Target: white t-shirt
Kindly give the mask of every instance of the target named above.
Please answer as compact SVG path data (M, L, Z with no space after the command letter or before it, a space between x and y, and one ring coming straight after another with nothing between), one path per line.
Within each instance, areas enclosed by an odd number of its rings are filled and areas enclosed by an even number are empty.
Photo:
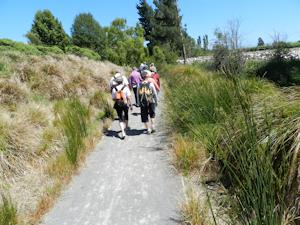
M124 84L121 84L112 89L112 99L115 99L116 97L116 92L122 89L124 86L126 87L122 90L122 91L126 97L128 99L131 95L131 93L128 87L129 86L122 85ZM116 90L117 88L117 91Z
M117 85L116 80L115 82L115 77L113 76L110 81L109 86L110 84L110 88L111 88L116 85ZM128 86L129 84L128 80L123 74L122 79L123 77L123 83L121 84Z

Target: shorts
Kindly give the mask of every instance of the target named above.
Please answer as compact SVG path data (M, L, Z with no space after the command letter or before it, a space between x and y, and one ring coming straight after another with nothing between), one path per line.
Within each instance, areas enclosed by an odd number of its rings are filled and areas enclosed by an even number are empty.
M155 110L156 106L155 103L150 103L149 105L141 106L141 119L143 123L145 123L149 121L149 115L150 117L151 118L155 118Z
M125 103L123 106L121 106L116 103L114 105L114 109L116 110L118 117L119 121L122 122L128 121L128 107Z

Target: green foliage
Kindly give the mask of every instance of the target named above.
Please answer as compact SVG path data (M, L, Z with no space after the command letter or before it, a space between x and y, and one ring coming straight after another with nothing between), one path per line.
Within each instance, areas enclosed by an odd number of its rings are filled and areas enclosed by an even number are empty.
M10 199L10 198L5 197L2 193L1 197L2 197L0 201L0 225L17 225L17 211L15 205L14 206Z
M44 46L36 46L37 49L43 54L62 54L65 52L62 49L57 46L50 46L52 47Z
M54 46L58 46L63 49L69 44L69 38L67 34L65 32L60 21L57 20L49 10L45 10L43 11L37 11L35 15L31 30L26 34L26 36L29 40L32 43L38 45Z
M264 81L255 79L246 79L234 76L229 79L207 72L195 67L177 67L165 71L168 88L166 94L170 114L171 124L175 131L186 135L204 145L219 162L222 167L222 181L231 195L230 202L230 210L234 214L232 223L236 224L238 219L241 224L272 225L280 225L284 220L285 224L292 224L298 214L288 215L289 210L297 204L295 200L295 192L290 192L295 184L297 165L300 159L294 156L298 154L296 147L299 140L298 134L299 114L295 109L299 106L299 100L290 100L281 92ZM287 108L292 109L291 113Z
M295 84L300 84L300 60L295 59L289 55L289 52L287 48L287 44L283 42L278 42L273 45L275 49L272 58L265 62L255 71L257 76L264 77L268 79L273 81L282 86L287 86Z
M98 113L97 118L99 120L103 120L101 119L108 118L113 119L114 117L114 110L109 102L108 103L107 97L105 93L101 91L97 91L90 100L90 105L92 105L98 109L102 110Z
M107 59L117 64L122 65L137 65L144 60L146 56L145 53L143 33L142 29L137 23L136 27L127 27L126 20L118 18L112 22L111 26L106 28L107 36L107 42L106 51Z
M18 51L26 54L39 55L42 53L35 47L37 46L25 44L21 42L17 42L7 39L0 39L0 51Z
M145 40L151 42L147 45L149 46L150 45L151 47L152 35L152 31L154 24L154 11L150 5L148 4L146 0L140 0L136 7L138 11L139 17L139 21L144 31L144 34Z
M195 40L188 35L186 27L183 29L181 25L181 17L179 14L179 9L176 0L155 0L154 4L156 8L154 9L144 0L140 0L139 4L137 4L137 8L139 16L139 20L144 30L144 38L148 41L147 45L149 49L150 57L155 53L153 51L155 46L166 49L166 45L169 51L165 54L166 58L169 54L167 53L172 53L171 59L167 59L167 61L173 61L174 54L178 59L179 53L183 51L183 44L185 45L187 56L194 56L197 52L197 46Z
M70 99L62 102L58 102L55 108L56 112L59 116L61 126L64 132L66 139L66 144L65 149L67 157L70 162L75 165L77 161L79 151L83 148L84 143L83 140L87 136L88 132L88 127L90 115L89 114L89 110L77 99Z
M66 51L67 54L73 54L79 56L86 57L90 59L96 60L100 60L101 58L99 54L90 49L86 48L81 48L77 46L68 46L65 51Z
M98 22L96 21L91 13L81 13L75 17L75 19L71 29L72 39L73 44L80 47L84 48L88 48L98 53L99 55L104 56L105 37L105 33Z
M242 71L244 63L245 62L243 56L242 52L237 48L238 46L238 42L237 37L232 37L234 36L229 35L229 31L227 31L223 32L217 29L215 33L217 40L214 45L213 48L213 62L215 69L221 72L226 75L239 75ZM231 28L236 32L238 32L238 28L233 27L235 28Z

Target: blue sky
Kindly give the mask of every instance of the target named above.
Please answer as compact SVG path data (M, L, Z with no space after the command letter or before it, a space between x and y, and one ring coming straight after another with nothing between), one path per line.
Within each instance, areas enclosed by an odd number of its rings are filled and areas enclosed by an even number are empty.
M296 41L300 40L300 0L198 0L179 0L179 5L183 19L183 24L187 24L189 34L196 39L198 35L208 34L210 40L213 41L213 33L216 27L224 28L229 20L235 19L239 19L241 24L242 44L246 46L256 45L259 35L267 42L271 42L271 36L276 32L280 33L288 41ZM62 0L0 0L0 38L9 38L14 40L26 42L25 34L30 29L35 12L40 9L50 9L54 15L61 21L67 33L70 33L70 29L75 16L82 12L91 12L101 25L105 26L109 25L111 21L117 17L127 18L128 25L134 25L139 20L135 6L139 0L71 0L73 1Z

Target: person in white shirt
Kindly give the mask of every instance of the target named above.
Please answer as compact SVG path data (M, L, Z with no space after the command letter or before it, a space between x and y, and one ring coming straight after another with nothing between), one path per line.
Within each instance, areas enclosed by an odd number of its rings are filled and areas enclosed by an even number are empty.
M121 139L125 139L126 136L125 129L129 129L128 122L129 119L128 114L128 109L132 110L131 100L130 97L131 97L131 93L128 86L124 84L123 78L122 76L118 76L115 80L116 84L112 87L112 98L114 101L114 109L116 110L118 117L121 130L122 134Z
M116 81L119 77L119 80L121 76L122 78L122 84L126 85L127 87L129 84L128 79L123 75L119 72L117 72L110 80L109 85L111 90L117 85L118 85L117 81Z

